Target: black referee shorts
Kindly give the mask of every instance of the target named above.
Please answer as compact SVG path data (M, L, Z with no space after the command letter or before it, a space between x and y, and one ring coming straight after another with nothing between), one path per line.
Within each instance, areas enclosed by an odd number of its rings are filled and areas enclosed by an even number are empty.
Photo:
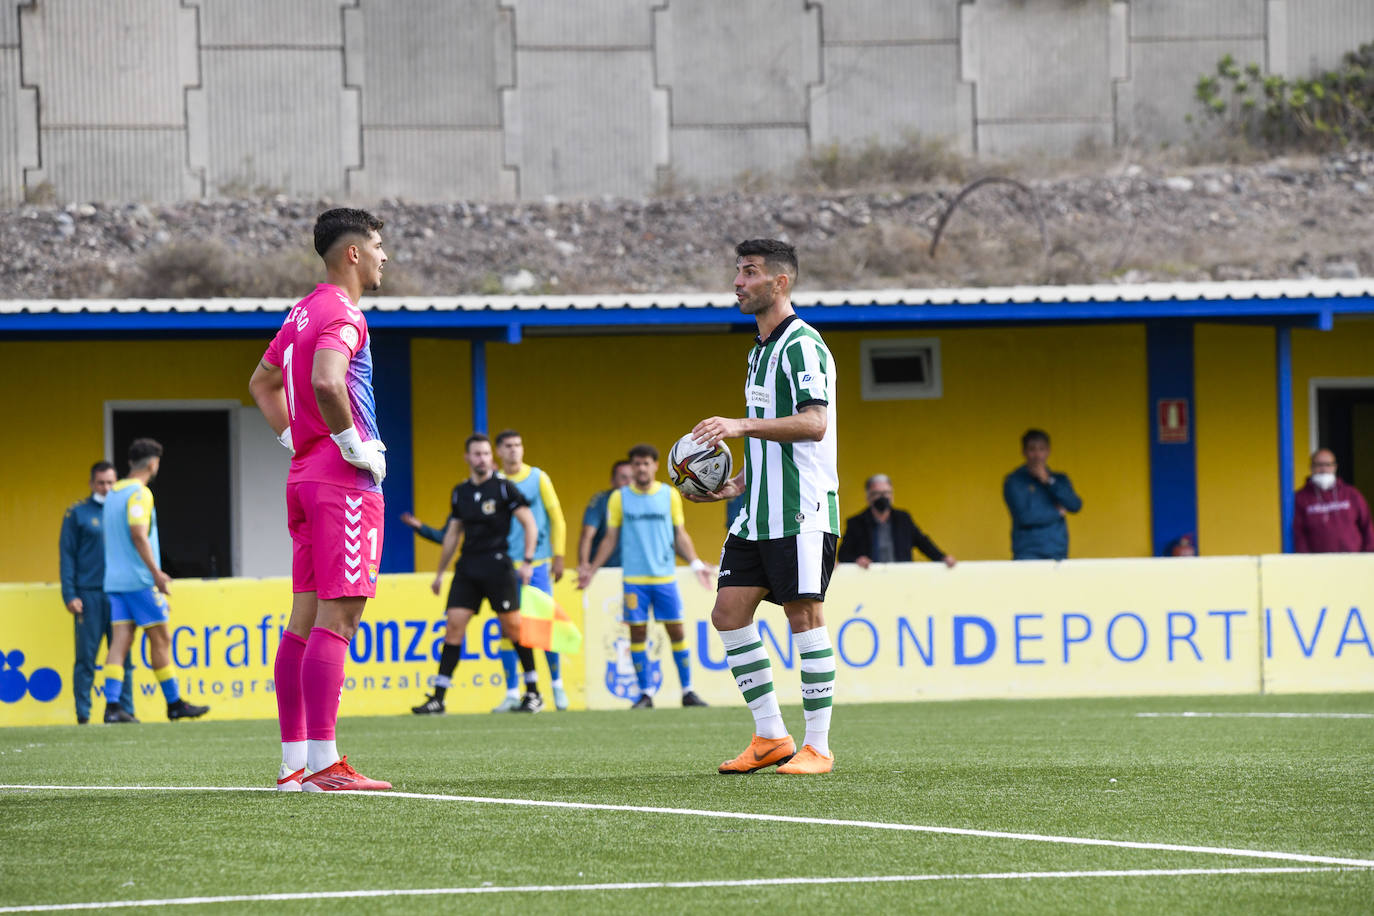
M834 533L816 531L775 539L752 541L729 534L723 548L717 582L718 589L728 587L760 587L766 589L765 600L780 605L800 599L824 600L830 578L835 566L838 537Z
M503 554L499 557L460 557L449 590L447 608L465 608L475 611L479 610L483 599L487 600L494 611L499 614L520 610L520 585L518 576L509 558Z

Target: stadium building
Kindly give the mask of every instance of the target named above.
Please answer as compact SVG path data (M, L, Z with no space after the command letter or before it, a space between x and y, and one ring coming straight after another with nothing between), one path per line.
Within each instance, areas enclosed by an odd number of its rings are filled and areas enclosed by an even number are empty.
M1308 454L1320 444L1335 448L1343 476L1374 497L1374 288L1367 280L798 294L799 312L824 332L839 366L841 510L849 515L863 508L862 480L879 470L893 476L899 500L947 548L967 560L1006 559L1010 549L1001 478L1020 463L1018 436L1030 426L1053 436L1052 466L1070 473L1086 507L1070 520L1072 557L1148 557L1182 534L1194 533L1203 555L1275 553L1285 548L1292 492L1305 478ZM130 438L152 434L168 447L158 486L166 566L179 577L285 575L289 552L280 496L287 463L248 396L246 379L290 305L286 300L8 301L0 306L0 357L11 425L29 445L4 452L6 488L0 542L4 581L53 581L60 510L83 492L86 470L99 456L120 457ZM451 487L465 473L460 444L472 429L520 429L531 460L552 474L573 527L588 496L603 487L611 462L640 440L666 447L706 415L740 413L743 363L752 329L725 295L366 298L389 469L384 572L429 570L437 550L395 521L405 508L438 522ZM720 506L688 506L688 530L708 554L725 530Z

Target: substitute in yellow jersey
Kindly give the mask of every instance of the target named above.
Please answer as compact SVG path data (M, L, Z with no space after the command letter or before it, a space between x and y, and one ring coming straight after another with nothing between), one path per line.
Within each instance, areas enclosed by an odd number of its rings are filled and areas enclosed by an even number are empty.
M566 523L556 491L547 473L524 462L524 447L522 435L512 428L499 433L495 440L496 452L501 462L500 475L513 484L525 498L534 517L538 538L534 554L524 555L523 529L513 520L509 537L509 552L512 559L523 558L523 564L533 568L529 585L552 597L554 582L560 581L564 573L564 552L566 540ZM507 696L492 712L510 712L527 711L516 685L516 649L510 641L502 639L499 652L506 677ZM546 650L544 654L549 670L555 707L565 711L570 704L561 674L561 658L558 652ZM535 690L535 672L525 671L525 694Z
M649 615L664 625L670 639L682 690L682 706L707 706L691 687L690 653L686 643L682 620L682 605L675 578L675 555L685 558L704 588L711 588L711 575L699 557L685 528L681 496L677 490L655 479L659 464L659 453L653 445L639 444L629 451L633 483L613 491L607 505L607 531L593 559L579 569L579 587L585 588L619 545L624 579L624 621L630 627L631 657L641 691L632 708L653 708L647 638Z

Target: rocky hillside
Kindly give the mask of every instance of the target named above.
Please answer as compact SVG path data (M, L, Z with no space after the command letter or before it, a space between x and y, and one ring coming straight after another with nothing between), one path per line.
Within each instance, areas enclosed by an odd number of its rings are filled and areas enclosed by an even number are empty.
M992 171L953 208L933 256L929 249L940 222L967 181L874 189L672 195L641 199L549 200L538 203L418 203L386 199L368 204L388 222L384 234L390 258L385 293L412 295L728 290L732 275L732 244L745 237L780 236L796 243L802 258L802 289L920 287L1374 276L1374 152L1347 152L1326 157L1280 159L1238 166L1180 167L1126 162L1093 169L1078 166L1053 177L1019 178ZM335 202L275 197L172 204L28 204L0 211L1 274L7 299L127 296L299 296L318 276L308 237L315 214Z

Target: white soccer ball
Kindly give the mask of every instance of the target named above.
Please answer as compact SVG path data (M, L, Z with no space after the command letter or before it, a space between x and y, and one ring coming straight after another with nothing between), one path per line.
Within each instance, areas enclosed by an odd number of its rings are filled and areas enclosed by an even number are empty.
M718 490L730 479L733 465L731 452L724 443L709 447L696 443L690 434L679 439L670 450L668 457L668 472L673 483L682 493L699 496L707 496Z

